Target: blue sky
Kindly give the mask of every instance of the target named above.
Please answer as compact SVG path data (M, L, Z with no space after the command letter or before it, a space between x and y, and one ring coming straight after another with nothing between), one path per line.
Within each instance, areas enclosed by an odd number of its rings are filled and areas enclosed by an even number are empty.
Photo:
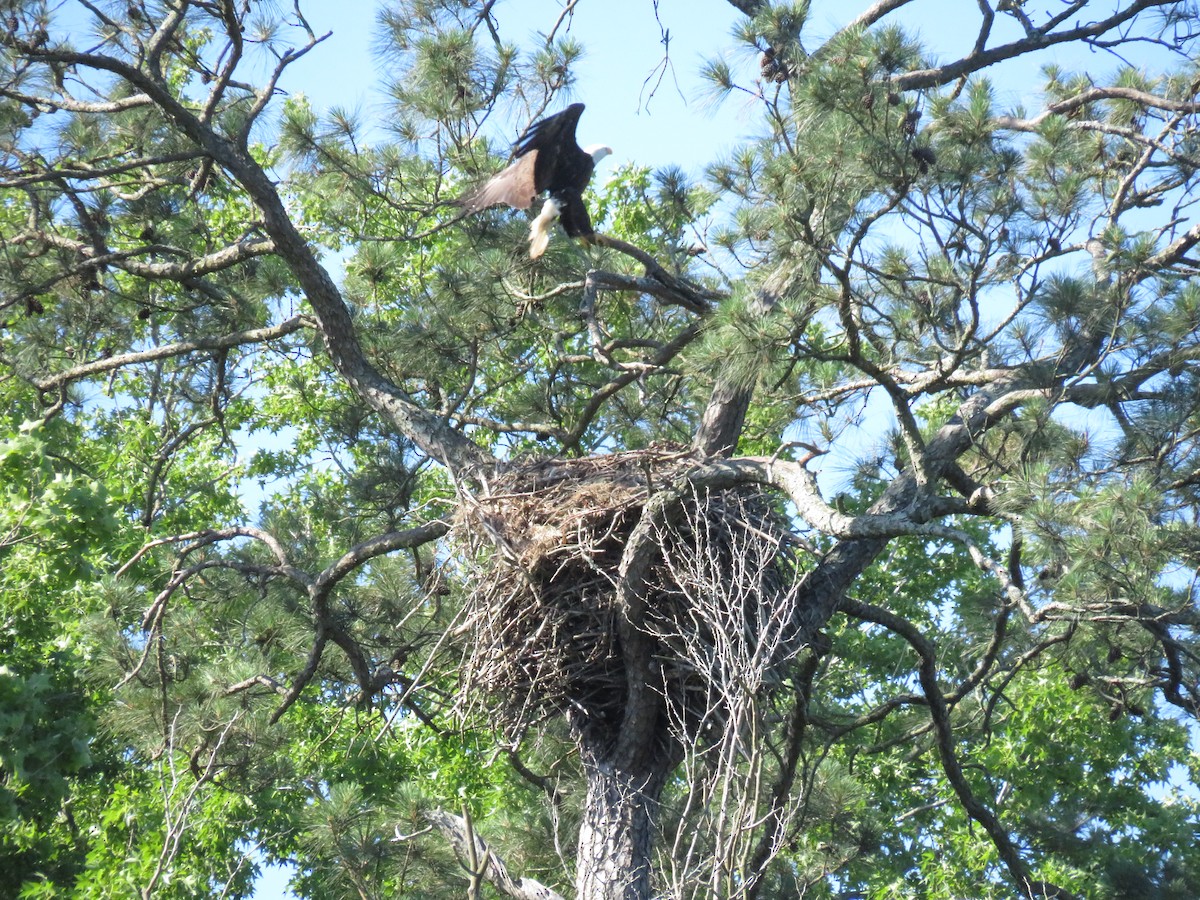
M696 74L705 60L724 55L733 63L754 68L754 56L735 46L730 32L743 15L725 0L631 0L579 0L570 32L584 43L587 53L579 68L573 100L582 100L588 107L579 127L580 144L609 143L615 154L605 165L610 171L629 162L651 166L678 165L698 176L705 165L749 136L758 111L750 99L736 94L715 109L706 101ZM319 110L340 105L361 111L368 120L385 102L377 90L380 63L373 52L377 3L370 0L310 3L305 10L316 33L333 32L331 37L290 69L282 86L289 92L304 92ZM908 18L929 46L962 52L968 48L979 21L978 9L968 0L921 0ZM551 28L566 0L502 0L494 7L505 39L522 43ZM871 5L866 0L814 0L809 26L811 47ZM1015 103L1040 80L1037 67L1021 61L1022 74L1000 99ZM670 66L653 91L664 55L663 30L668 34ZM995 35L1016 31L1001 17L995 25ZM514 122L509 137L515 139L524 122Z
M696 173L713 158L714 147L733 147L738 132L744 133L751 119L738 100L714 112L706 109L694 77L703 59L730 45L729 33L739 14L726 0L659 0L657 22L652 0L583 0L577 6L570 33L585 44L587 54L579 69L574 99L588 104L577 134L581 144L608 143L615 154L605 166L610 171L629 162L652 166L675 164ZM376 28L374 22L375 3L357 0L347 4L315 4L309 16L316 33L333 32L329 40L292 67L283 86L290 91L303 91L319 109L337 105L360 109L367 119L384 100L375 88L381 74L372 49ZM544 0L511 0L497 4L496 11L504 38L520 43L552 28L562 5ZM669 32L671 66L654 93L643 83L654 78L664 52L659 22ZM525 123L513 122L511 139Z

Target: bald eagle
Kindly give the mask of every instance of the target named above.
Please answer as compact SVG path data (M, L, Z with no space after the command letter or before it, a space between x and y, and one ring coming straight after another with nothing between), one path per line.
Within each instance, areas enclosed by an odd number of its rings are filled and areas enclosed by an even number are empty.
M501 203L517 209L528 209L539 195L546 191L548 196L539 214L530 225L530 258L537 259L548 246L550 226L559 217L568 236L592 239L594 233L582 195L590 180L596 163L612 152L610 147L599 144L580 149L574 133L585 104L575 103L558 113L541 120L530 127L517 143L512 163L477 189L459 200L459 204L468 214Z

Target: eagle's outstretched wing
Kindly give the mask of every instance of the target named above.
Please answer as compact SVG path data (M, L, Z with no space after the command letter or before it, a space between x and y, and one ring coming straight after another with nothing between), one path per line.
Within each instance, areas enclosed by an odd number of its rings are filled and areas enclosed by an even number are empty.
M560 187L557 183L563 176L563 163L569 160L578 164L576 159L582 152L576 143L575 130L585 104L576 103L556 114L536 122L522 135L515 148L513 162L474 191L459 199L458 203L468 212L473 212L495 205L504 204L517 209L528 209L539 194Z
M491 178L477 189L456 201L467 212L475 212L494 205L504 204L517 209L528 209L540 192L536 186L535 177L536 155L526 154L519 157L505 169Z

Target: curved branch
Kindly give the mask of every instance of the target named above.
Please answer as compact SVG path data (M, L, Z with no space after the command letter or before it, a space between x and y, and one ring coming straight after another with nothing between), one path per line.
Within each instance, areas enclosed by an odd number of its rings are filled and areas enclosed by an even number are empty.
M1136 0L1128 6L1099 21L1075 26L1059 32L1049 30L1061 22L1063 14L1022 39L978 52L973 52L955 61L936 67L904 73L893 77L892 84L900 90L914 90L927 89L945 85L1000 62L1061 44L1094 39L1131 22L1142 13L1150 9L1178 5L1178 0Z
M152 99L144 93L131 95L114 101L98 102L79 101L64 93L61 97L56 97L27 94L12 88L0 87L0 97L4 97L31 107L91 114L110 114L152 105Z
M701 314L711 312L711 297L688 282L670 273L652 256L634 245L620 239L603 234L596 234L594 240L598 246L611 248L638 261L646 268L646 279L635 286L623 280L629 277L602 273L588 273L604 278L612 279L614 288L642 290Z
M912 0L877 0L877 2L863 12L842 30L859 29L865 29L881 20L894 11L914 1Z
M325 630L318 624L316 636L307 658L304 666L296 676L284 695L280 704L272 713L268 720L271 725L275 724L298 699L300 695L315 675L329 638Z
M711 304L694 290L677 279L672 278L668 281L658 276L650 275L639 277L596 270L591 270L586 277L598 289L620 291L633 291L651 295L669 304L676 305L702 315L711 312Z
M998 116L994 121L998 127L1018 128L1023 131L1034 130L1052 115L1066 115L1076 109L1098 101L1116 99L1134 102L1146 107L1187 114L1200 113L1200 102L1174 100L1133 88L1117 86L1089 88L1072 97L1047 105L1042 112L1030 119L1025 119L1009 116Z
M410 549L440 538L451 529L448 523L438 520L398 532L392 532L374 537L352 548L319 574L313 581L310 591L314 596L325 596L344 578L360 566L374 558L401 549Z
M943 770L965 812L984 828L1013 879L1024 895L1032 900L1073 900L1073 895L1058 886L1034 880L1015 842L994 813L977 798L965 776L958 757L948 702L937 681L936 647L910 622L884 609L860 601L847 599L843 604L845 609L859 618L879 624L903 638L917 654L920 661L918 676L937 736L937 747Z
M1186 253L1200 243L1200 222L1161 251L1145 261L1142 268L1148 271L1155 271L1160 268L1176 264L1182 260Z
M313 319L306 315L297 315L277 325L233 333L213 338L185 341L154 347L148 350L116 355L84 364L45 379L30 379L37 389L44 392L51 392L62 386L94 375L137 364L156 361L195 352L226 350L239 345L265 343L293 333L303 328L316 327Z
M117 58L99 53L77 52L69 49L37 47L23 43L19 48L29 61L89 68L115 76L149 97L171 124L232 177L262 213L263 230L274 242L274 251L291 270L312 307L333 366L359 397L429 456L462 474L495 464L494 458L434 413L420 406L397 386L391 383L368 359L357 336L352 317L333 278L321 264L313 247L290 217L274 181L239 141L219 132L215 124L200 117L160 77Z
M192 151L131 159L123 162L96 168L84 168L82 163L75 165L61 165L52 170L7 177L0 181L0 187L21 187L49 182L56 182L107 178L133 171L171 163L187 162L202 157L199 153Z
M644 370L631 370L623 373L593 392L592 396L581 411L575 424L563 440L564 449L576 449L594 418L606 399L643 376ZM687 326L647 362L653 368L663 367L701 334L701 323L697 321Z
M684 477L689 484L712 489L720 489L748 483L771 485L786 493L805 523L824 534L846 540L866 540L887 539L907 535L939 538L971 544L969 536L959 529L926 520L941 511L941 505L932 497L919 506L896 510L870 511L852 516L841 512L824 500L817 483L816 476L801 463L767 457L740 457L726 460L710 460L689 471ZM959 503L947 505L954 510L962 509Z
M258 90L255 101L237 135L236 139L241 146L247 146L252 129L270 101L275 95L277 84L287 66L297 61L319 44L333 35L330 31L318 38L310 32L308 42L302 47L288 49L280 58L264 86Z
M114 265L134 275L151 280L185 281L227 269L241 262L273 253L276 249L270 239L244 240L204 255L177 263L143 263L136 257L151 253L181 253L178 249L163 245L148 245L137 249L113 252L99 252L92 245L46 232L25 232L8 240L14 246L39 241L49 246L78 253L83 259L80 269L94 269L108 265Z

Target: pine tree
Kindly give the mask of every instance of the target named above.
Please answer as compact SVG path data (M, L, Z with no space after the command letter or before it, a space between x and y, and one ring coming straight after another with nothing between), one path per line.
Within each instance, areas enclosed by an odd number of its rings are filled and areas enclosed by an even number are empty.
M379 122L281 95L292 62L325 49L299 4L10 2L0 4L0 422L0 891L12 896L250 896L258 860L289 861L301 897L461 896L576 897L1194 897L1200 884L1195 732L1200 706L1197 511L1200 347L1197 11L1182 0L975 4L952 51L925 47L914 0L875 3L830 35L810 3L730 2L734 53L703 68L715 101L735 95L758 111L742 145L703 174L627 167L589 194L598 240L584 247L558 234L541 260L527 258L528 217L503 209L460 218L452 201L506 162L506 140L569 99L587 38L558 28L514 44L502 6L477 0L396 0L378 18L391 107ZM1041 67L1041 85L1014 107L1012 79Z

